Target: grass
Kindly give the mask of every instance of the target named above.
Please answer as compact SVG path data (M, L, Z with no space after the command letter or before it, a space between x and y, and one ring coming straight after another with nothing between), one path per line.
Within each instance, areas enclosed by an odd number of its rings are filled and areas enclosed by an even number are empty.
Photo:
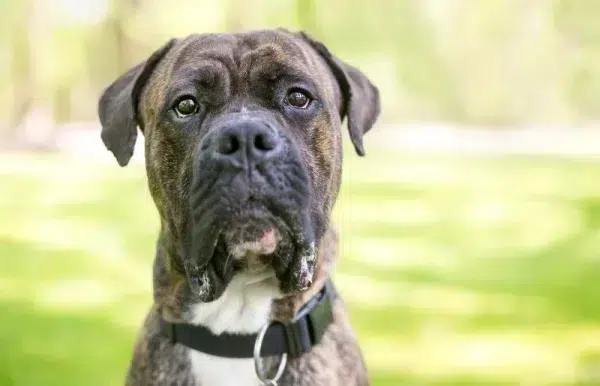
M342 256L335 279L349 306L375 385L600 385L600 288L596 281L600 275L600 159L572 160L542 157L489 158L414 156L371 151L364 160L347 153L343 188L333 216L342 234ZM0 385L121 385L138 325L150 304L151 264L157 228L155 210L146 189L143 169L140 165L121 169L110 164L61 156L15 155L0 157Z

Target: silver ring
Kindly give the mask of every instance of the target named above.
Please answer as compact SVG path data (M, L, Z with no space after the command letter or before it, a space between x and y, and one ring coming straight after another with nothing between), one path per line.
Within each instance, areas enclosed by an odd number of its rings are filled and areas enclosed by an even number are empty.
M271 379L267 378L263 366L262 368L260 353L265 334L269 327L273 324L279 322L275 321L267 322L258 333L254 346L253 354L254 358L255 370L256 374L260 381L267 385L273 386L277 386L277 382L282 375L286 365L287 359L287 353L283 353L275 376Z

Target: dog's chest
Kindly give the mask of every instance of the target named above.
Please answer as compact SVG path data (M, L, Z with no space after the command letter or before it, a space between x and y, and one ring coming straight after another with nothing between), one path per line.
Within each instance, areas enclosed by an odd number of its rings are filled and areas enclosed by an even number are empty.
M248 277L240 276L233 279L224 293L220 298L213 302L194 306L192 310L192 322L208 327L213 333L218 334L223 332L236 333L257 333L268 320L271 309L272 299L278 294L274 287L263 282L251 284L247 284ZM194 350L189 350L191 369L197 384L201 386L260 386L261 384L256 375L252 358L245 359L217 357Z
M198 386L262 386L255 373L253 359L221 358L195 351L190 351L191 366L194 378Z

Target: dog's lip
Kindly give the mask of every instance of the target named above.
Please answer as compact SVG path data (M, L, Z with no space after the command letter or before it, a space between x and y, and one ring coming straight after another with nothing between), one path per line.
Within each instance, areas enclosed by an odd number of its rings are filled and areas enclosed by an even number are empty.
M237 246L246 251L259 255L267 255L272 253L276 250L278 242L284 234L291 234L291 228L287 221L286 217L278 214L276 210L267 202L257 199L253 196L227 221L223 225L219 237L222 237L226 242L227 247L233 249ZM246 234L246 229L250 229L250 234ZM235 235L241 230L242 235ZM235 251L229 250L230 253Z
M227 244L228 251L234 258L241 259L249 255L255 256L268 255L272 254L276 250L280 236L279 235L279 231L272 225L266 228L262 233L263 234L253 239L240 240L242 241L235 243L229 241Z

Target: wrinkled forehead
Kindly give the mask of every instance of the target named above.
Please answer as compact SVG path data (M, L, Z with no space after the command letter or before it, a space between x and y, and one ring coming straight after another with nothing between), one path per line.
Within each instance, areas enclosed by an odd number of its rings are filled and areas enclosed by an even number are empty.
M200 84L212 85L220 77L226 75L232 82L236 80L258 80L262 79L273 80L283 76L302 79L311 79L321 83L326 79L319 79L326 76L317 54L297 36L283 31L260 31L240 34L218 34L194 35L184 39L174 53L175 57L172 63L171 72L172 78L196 79Z

